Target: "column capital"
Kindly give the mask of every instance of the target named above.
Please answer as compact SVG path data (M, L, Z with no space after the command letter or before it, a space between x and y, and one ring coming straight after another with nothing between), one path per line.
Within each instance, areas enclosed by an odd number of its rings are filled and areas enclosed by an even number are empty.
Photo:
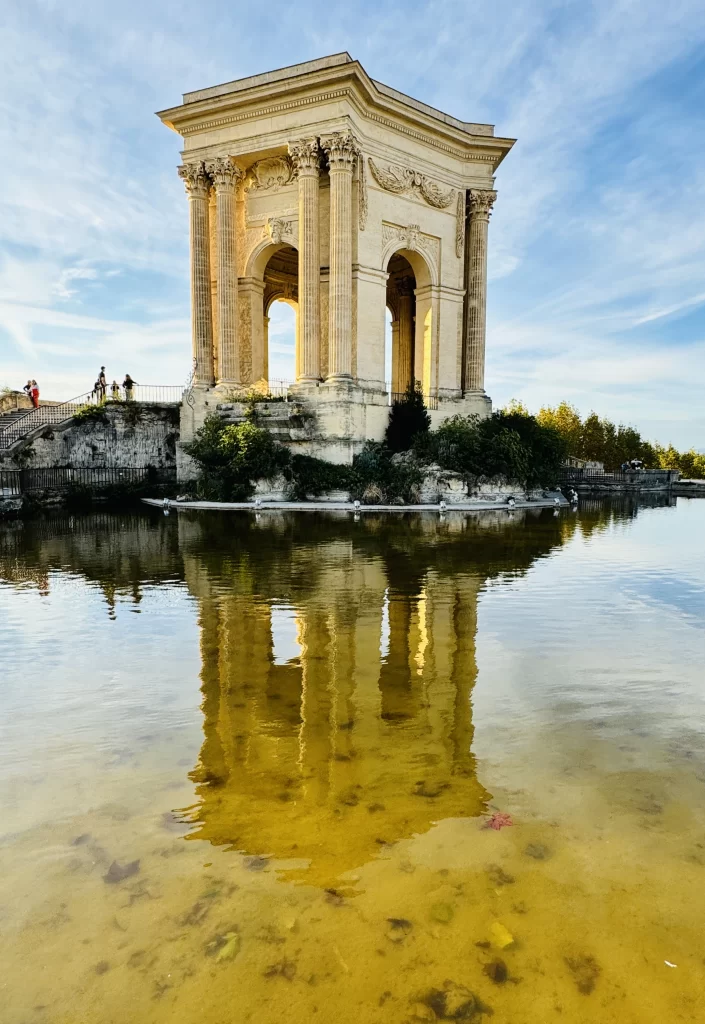
M492 190L486 190L472 189L468 191L468 210L471 215L478 217L483 217L489 220L494 203L497 197L497 192Z
M206 172L203 161L195 163L188 163L181 165L177 168L178 172L184 183L187 194L190 198L206 198L210 187L210 180Z
M205 170L210 177L217 192L226 190L233 191L237 184L244 176L244 172L228 157L219 157L205 164Z
M289 154L300 177L305 176L319 176L320 152L318 138L312 137L293 142L288 144Z
M320 138L320 145L328 157L330 170L348 170L352 173L355 161L359 153L359 148L355 137L351 131L343 130Z

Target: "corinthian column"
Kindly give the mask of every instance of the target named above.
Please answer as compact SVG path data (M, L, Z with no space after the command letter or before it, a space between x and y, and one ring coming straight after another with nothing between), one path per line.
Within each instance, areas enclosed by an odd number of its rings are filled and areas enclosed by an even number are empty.
M237 239L235 215L235 191L238 180L242 177L242 172L229 158L219 158L205 166L213 181L216 198L217 305L218 341L218 384L238 385L241 381L238 335L239 314L238 305Z
M486 335L487 251L488 223L496 192L489 190L472 190L468 194L469 220L467 230L465 273L465 323L464 392L484 392L485 345Z
M347 381L352 378L352 174L358 150L353 136L349 131L335 133L321 140L321 146L328 155L330 180L330 274L329 297L329 347L328 382Z
M317 382L320 378L320 253L319 230L319 148L317 138L310 138L289 145L289 152L298 171L299 207L298 293L300 330L299 337L301 351L298 366L297 380L301 382Z
M210 182L202 162L180 166L178 172L184 183L189 200L190 218L190 258L191 280L192 334L193 357L195 361L194 380L195 384L214 385L212 312L211 303L210 257L208 213L208 197Z

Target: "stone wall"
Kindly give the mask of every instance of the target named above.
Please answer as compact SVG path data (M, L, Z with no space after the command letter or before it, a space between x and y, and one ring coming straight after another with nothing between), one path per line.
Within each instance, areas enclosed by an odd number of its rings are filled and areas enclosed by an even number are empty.
M0 454L0 468L12 468L20 464L34 469L62 467L81 468L121 468L144 469L150 467L167 471L176 465L176 444L179 434L179 407L153 405L109 403L102 408L100 417L78 420L71 419L62 424L38 428L20 445Z

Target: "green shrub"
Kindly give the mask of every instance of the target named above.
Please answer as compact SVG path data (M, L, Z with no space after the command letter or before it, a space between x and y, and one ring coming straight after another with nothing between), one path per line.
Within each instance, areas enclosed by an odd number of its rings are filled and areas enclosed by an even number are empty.
M368 503L415 503L418 499L418 492L423 476L422 468L413 453L403 456L393 454L386 445L368 440L361 452L354 457L350 477L351 496L355 499Z
M73 414L72 421L76 424L88 422L107 422L108 419L104 404L88 404L81 407Z
M386 446L392 454L410 450L418 436L428 434L430 427L430 417L424 403L420 382L416 381L414 384L410 384L402 398L394 401L391 407L389 420L385 436Z
M317 497L329 491L350 489L351 473L350 467L331 463L314 457L298 454L291 457L290 468L290 483L289 488L292 499L297 500L304 500Z
M232 501L246 500L253 493L255 480L270 479L287 468L290 461L290 452L276 443L270 433L249 421L238 425L226 425L216 416L210 416L197 432L192 442L184 445L184 451L199 464L201 471L199 492L202 497L215 500Z
M442 468L460 473L466 480L481 478L502 478L519 483L529 488L553 485L557 480L565 453L565 442L555 429L537 423L535 418L518 411L496 413L487 419L456 416L449 419L428 437L416 439L414 447L419 458L425 462L436 461Z

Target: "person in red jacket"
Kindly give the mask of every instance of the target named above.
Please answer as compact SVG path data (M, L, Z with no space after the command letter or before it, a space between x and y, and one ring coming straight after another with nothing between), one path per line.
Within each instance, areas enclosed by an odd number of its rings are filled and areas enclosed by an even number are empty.
M32 380L29 394L34 408L39 408L39 396L40 392L36 380Z

